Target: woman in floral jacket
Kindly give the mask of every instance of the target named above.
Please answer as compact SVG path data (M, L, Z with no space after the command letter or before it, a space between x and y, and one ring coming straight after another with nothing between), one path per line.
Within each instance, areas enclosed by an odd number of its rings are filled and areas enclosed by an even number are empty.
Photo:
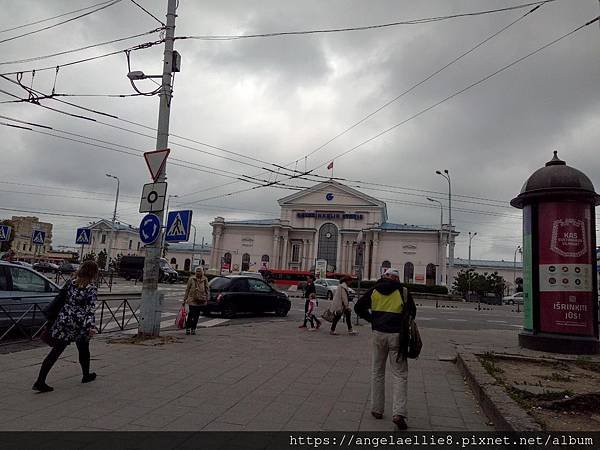
M79 354L79 361L83 374L82 383L92 382L96 377L96 373L89 373L90 359L89 340L96 332L94 311L97 298L97 288L93 283L98 273L98 265L93 261L85 261L77 272L74 280L67 282L65 302L53 324L49 324L49 333L53 341L52 349L42 363L38 377L32 388L41 392L48 392L54 389L46 384L46 378L52 367L69 344L75 341Z

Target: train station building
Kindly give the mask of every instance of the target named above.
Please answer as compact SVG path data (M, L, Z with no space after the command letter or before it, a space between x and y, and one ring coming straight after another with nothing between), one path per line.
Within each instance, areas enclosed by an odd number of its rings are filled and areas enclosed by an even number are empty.
M448 231L393 222L389 220L386 203L333 180L320 183L278 200L280 211L279 217L265 220L242 220L230 221L218 216L211 223L213 234L210 268L223 272L256 271L263 268L314 271L316 260L327 260L327 271L360 275L362 279L377 279L386 268L395 267L404 272L403 281L420 284L445 284L445 253Z

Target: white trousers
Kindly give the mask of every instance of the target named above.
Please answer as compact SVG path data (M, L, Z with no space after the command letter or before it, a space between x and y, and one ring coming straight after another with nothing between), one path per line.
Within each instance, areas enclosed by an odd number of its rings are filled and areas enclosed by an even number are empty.
M401 358L397 361L399 349L399 333L386 333L373 331L372 380L372 387L371 391L372 401L372 411L383 414L385 402L385 380L386 362L389 356L392 379L392 393L393 415L399 415L407 417L407 403L408 361Z

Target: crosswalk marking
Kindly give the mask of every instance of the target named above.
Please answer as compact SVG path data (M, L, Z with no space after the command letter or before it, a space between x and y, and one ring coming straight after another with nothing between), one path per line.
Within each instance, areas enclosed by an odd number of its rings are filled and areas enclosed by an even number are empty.
M494 323L507 323L506 321L502 320L487 320L487 322Z
M468 320L466 319L461 319L447 318L449 319L445 319L449 321L461 322L465 322Z
M215 326L230 321L230 319L213 319L203 322L199 322L197 326L202 327L206 328Z

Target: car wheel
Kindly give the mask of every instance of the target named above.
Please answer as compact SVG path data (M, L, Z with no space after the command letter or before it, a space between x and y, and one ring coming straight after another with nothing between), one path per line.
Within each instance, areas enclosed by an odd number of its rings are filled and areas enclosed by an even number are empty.
M327 299L329 300L333 300L333 293L330 291L328 291L327 295Z
M234 317L236 313L234 305L230 302L226 302L222 307L221 311L224 318L226 318L230 319Z
M281 303L277 305L275 311L276 316L280 317L284 317L288 315L289 310L286 304Z

